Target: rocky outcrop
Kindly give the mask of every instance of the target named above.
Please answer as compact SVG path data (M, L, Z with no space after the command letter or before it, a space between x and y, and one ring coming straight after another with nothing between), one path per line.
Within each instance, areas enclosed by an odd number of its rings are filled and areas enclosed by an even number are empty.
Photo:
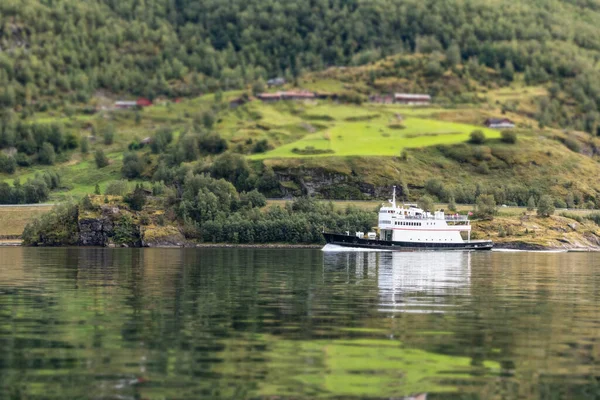
M117 246L128 247L142 247L142 238L140 226L135 214L128 210L117 207L104 205L93 211L80 211L78 222L79 245L86 246L117 247Z
M142 235L142 241L141 245L144 247L184 247L189 245L189 244L179 229L173 226L152 226L144 229Z
M79 244L83 246L108 246L110 238L114 237L114 224L109 218L103 217L98 218L86 218L78 220L79 236Z

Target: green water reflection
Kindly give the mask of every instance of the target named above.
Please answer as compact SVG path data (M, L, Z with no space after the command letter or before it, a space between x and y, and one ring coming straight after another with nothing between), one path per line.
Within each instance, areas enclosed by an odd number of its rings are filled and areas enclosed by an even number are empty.
M600 347L598 341L600 318L600 263L594 254L468 253L325 253L315 250L276 250L36 249L0 249L0 398L54 399L83 398L99 399L286 398L402 398L409 395L421 399L600 399Z

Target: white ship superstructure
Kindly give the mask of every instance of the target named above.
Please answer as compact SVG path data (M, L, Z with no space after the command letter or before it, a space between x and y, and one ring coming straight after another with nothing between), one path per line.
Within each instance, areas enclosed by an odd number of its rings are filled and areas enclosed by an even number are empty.
M405 204L398 206L396 202L396 195L394 187L393 199L389 201L391 206L384 206L380 209L378 223L380 240L399 242L428 243L461 243L470 242L471 225L468 216L456 214L446 215L443 210L432 212L426 211L413 204Z
M443 210L431 212L424 210L413 204L397 205L394 186L393 198L389 201L390 205L385 205L379 210L378 219L378 232L370 232L366 233L362 232L329 233L323 232L324 238L328 245L366 249L398 251L438 250L444 251L453 250L491 250L493 246L492 240L471 240L471 226L467 215L452 214L447 216Z

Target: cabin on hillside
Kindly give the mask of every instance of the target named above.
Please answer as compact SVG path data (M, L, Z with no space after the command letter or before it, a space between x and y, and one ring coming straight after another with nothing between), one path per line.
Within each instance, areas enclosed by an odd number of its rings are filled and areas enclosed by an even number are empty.
M285 100L312 100L317 98L314 92L306 91L281 91L274 93L262 93L255 96L259 99L264 102L273 102Z
M496 129L511 129L515 128L515 123L511 120L507 118L490 118L485 120L484 125L489 128Z
M135 101L116 101L114 104L114 108L119 109L129 109L137 107L137 102Z
M138 98L136 102L136 105L139 107L145 107L152 106L152 101L146 98Z
M276 77L278 78L269 79L267 82L268 87L281 86L283 86L286 82L286 80L285 79L281 77Z
M373 96L369 96L369 102L373 103L382 104L393 104L394 102L394 97L390 95L371 95Z
M282 100L309 100L317 98L313 92L305 91L284 91L286 92L280 92Z
M399 93L394 94L394 103L398 104L413 105L430 105L432 99L430 95L424 94L415 94Z

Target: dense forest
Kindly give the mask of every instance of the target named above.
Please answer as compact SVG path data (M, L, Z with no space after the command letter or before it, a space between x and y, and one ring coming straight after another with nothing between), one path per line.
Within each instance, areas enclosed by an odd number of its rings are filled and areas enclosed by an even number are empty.
M4 0L0 4L0 104L7 106L35 104L45 107L49 104L38 99L60 97L71 102L85 102L98 89L151 97L161 95L180 96L221 89L239 88L256 80L282 75L292 78L307 70L318 70L335 65L359 65L398 53L446 53L453 64L472 59L489 67L503 69L508 76L513 72L523 72L530 83L548 82L567 77L578 77L564 88L591 112L596 112L600 97L597 66L600 37L596 23L600 18L600 2L593 0L482 1L388 0L305 0L292 2L279 0L94 0L83 2L76 0Z

